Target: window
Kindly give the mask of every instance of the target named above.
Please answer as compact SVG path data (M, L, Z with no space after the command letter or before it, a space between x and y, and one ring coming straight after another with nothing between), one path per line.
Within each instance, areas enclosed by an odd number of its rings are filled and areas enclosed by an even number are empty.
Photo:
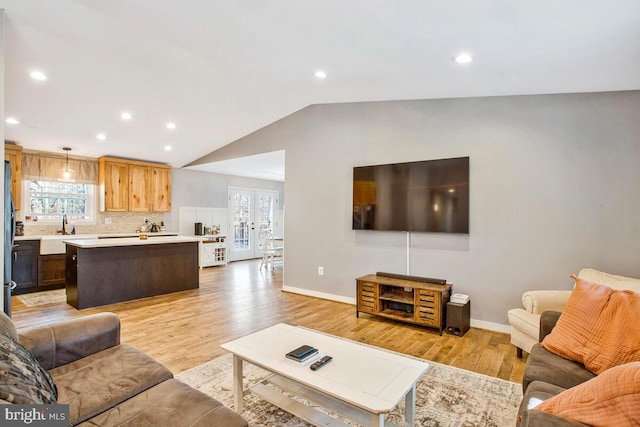
M71 183L51 181L26 180L26 198L25 215L29 215L33 218L45 222L59 222L66 213L68 222L72 220L76 223L94 223L96 215L94 193L95 185L80 183Z

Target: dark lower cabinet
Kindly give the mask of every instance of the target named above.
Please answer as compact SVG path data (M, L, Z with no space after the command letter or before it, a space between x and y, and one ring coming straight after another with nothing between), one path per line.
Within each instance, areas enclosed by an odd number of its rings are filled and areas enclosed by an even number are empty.
M38 288L41 290L59 288L63 288L65 284L65 254L55 254L53 255L40 255L38 259Z
M11 294L16 295L47 290L65 288L65 254L40 255L40 240L20 240L15 242L12 261L12 279L18 284Z
M12 292L12 294L20 294L37 291L38 289L38 261L40 240L21 240L15 242L12 261L12 279L18 285Z

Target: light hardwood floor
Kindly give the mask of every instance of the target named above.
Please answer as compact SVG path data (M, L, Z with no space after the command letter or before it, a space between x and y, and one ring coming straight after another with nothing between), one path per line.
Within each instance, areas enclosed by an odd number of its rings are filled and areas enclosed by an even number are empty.
M518 359L507 334L472 328L462 337L448 336L426 328L399 323L364 314L356 318L354 306L280 291L282 283L282 270L278 267L273 271L259 270L259 261L233 262L226 266L201 269L199 289L78 311L65 303L28 307L12 296L13 320L18 328L40 325L94 313L108 311L116 313L121 319L121 340L140 349L167 366L174 374L198 365L223 354L220 344L280 322L307 327L346 338L511 381L521 382L525 359Z

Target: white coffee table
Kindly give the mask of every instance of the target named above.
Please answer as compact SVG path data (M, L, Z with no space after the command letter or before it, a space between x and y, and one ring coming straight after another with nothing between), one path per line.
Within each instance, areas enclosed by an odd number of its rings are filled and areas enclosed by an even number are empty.
M243 360L273 373L268 379L253 386L249 391L314 425L346 425L338 420L286 396L266 384L270 383L364 425L378 426L391 425L384 417L404 398L405 402L404 416L406 425L413 426L415 414L415 389L417 381L430 368L428 363L408 357L348 340L281 323L221 345L234 355L234 403L236 412L242 413L245 390L243 382ZM310 364L302 365L285 357L286 353L306 343L333 357L332 361L315 371L310 370Z

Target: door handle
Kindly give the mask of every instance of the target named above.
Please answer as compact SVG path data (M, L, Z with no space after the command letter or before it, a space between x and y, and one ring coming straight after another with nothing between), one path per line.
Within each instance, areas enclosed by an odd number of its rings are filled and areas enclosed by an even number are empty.
M10 284L10 289L12 290L16 288L17 287L17 283L15 281L11 281Z

